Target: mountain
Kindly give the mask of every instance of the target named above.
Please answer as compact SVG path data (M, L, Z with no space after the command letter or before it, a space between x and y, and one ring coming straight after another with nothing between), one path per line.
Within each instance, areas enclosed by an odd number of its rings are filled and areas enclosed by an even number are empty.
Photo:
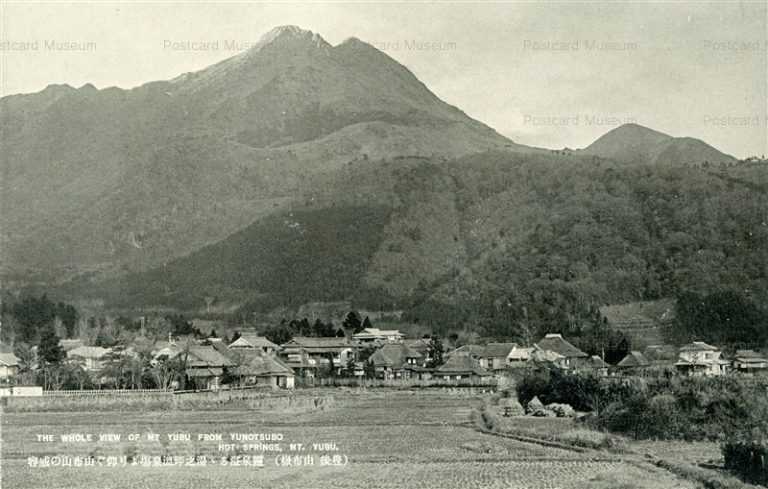
M352 38L333 47L317 34L289 26L269 32L252 49L202 70L131 89L51 86L39 93L0 98L2 269L5 290L25 285L59 299L116 310L171 309L192 314L237 312L248 318L310 303L347 303L371 311L404 310L405 320L458 329L470 324L490 335L509 336L529 324L545 330L576 326L601 305L670 298L687 289L703 293L730 287L761 294L768 289L768 236L764 209L768 208L768 166L738 162L696 139L672 137L637 125L617 127L581 151L551 151L517 145L439 99L406 68L364 42Z
M313 183L313 177L335 170L358 158L384 159L406 154L452 158L489 149L534 150L514 143L435 96L404 66L362 41L353 38L333 47L317 34L291 26L275 28L249 50L200 71L130 89L52 85L38 93L0 98L0 150L2 169L2 271L7 283L60 281L85 272L105 277L151 268L225 238L263 216L289 208L296 196Z
M661 165L702 164L706 162L711 164L732 163L736 161L734 157L725 154L700 140L687 137L675 137L635 124L625 124L606 133L579 153L597 156L628 164L650 164Z

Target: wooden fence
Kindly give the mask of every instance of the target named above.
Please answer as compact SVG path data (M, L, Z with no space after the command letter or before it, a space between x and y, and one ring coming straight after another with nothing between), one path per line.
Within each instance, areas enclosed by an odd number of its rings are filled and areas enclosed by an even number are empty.
M173 391L161 389L94 389L90 390L51 390L43 391L43 396L58 397L98 396L127 396L134 395L157 394L172 394Z
M379 387L402 388L458 387L482 387L493 388L500 387L500 383L498 379L494 378L484 379L467 379L455 380L432 379L428 380L408 379L385 379L341 378L301 378L297 377L295 381L296 387L302 388L325 387L357 387L374 388Z

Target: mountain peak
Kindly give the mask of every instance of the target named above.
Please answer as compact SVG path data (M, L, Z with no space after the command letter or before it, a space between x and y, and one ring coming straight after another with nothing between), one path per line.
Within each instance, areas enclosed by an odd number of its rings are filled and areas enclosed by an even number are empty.
M624 134L638 136L646 136L660 138L671 138L669 135L636 123L627 123L613 129L605 134Z
M287 43L306 43L314 45L318 47L326 46L330 46L320 35L308 30L303 29L295 25L282 25L274 28L262 36L259 41L253 49L257 51L260 50L266 46Z
M700 163L706 161L732 161L733 157L724 154L703 142L692 138L685 138L675 137L635 123L627 123L610 130L582 151L583 153L599 156L630 164L647 163L674 165L686 163Z

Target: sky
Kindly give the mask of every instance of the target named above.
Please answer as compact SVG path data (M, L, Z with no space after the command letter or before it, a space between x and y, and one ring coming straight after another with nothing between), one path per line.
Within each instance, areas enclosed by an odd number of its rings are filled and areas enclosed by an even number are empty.
M551 148L583 148L610 129L626 122L635 122L672 135L697 137L738 158L768 153L768 2L617 1L411 2L157 2L19 2L0 0L0 95L35 92L53 84L131 87L200 69L238 53L277 25L294 25L318 33L333 45L353 36L372 44L406 66L439 97L518 143Z

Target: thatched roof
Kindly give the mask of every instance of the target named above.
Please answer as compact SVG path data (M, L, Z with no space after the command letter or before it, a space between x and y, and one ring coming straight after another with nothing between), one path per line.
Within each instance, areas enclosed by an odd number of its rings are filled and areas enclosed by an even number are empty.
M536 344L540 349L554 352L567 358L586 358L588 355L567 341L559 334L548 334Z
M214 348L210 346L194 346L189 348L189 355L187 358L187 368L231 367L235 365L233 361L219 352ZM183 355L183 351L179 354Z
M470 374L480 376L489 376L491 374L477 365L474 359L466 355L452 355L443 365L436 369L437 374L459 375L466 374Z
M530 355L530 360L536 363L554 363L566 357L554 351L541 349L537 346L535 346L532 351Z
M218 377L223 375L223 369L214 367L212 368L188 368L184 371L188 377L193 378Z
M385 344L370 356L369 361L376 366L400 367L407 363L407 358L414 358L419 360L423 359L424 355L418 351L404 344Z
M239 376L254 376L254 377L275 375L286 376L294 376L294 371L274 356L257 352L249 352L241 356L241 364L233 370L233 374Z
M611 366L607 363L600 357L596 355L592 355L588 360L587 365L590 368L596 369L607 368Z
M617 367L622 368L639 368L646 367L650 366L650 362L647 360L643 354L637 351L630 351L617 365Z
M496 357L506 358L513 349L517 347L517 343L488 343L483 350L481 354L482 358L498 358Z

